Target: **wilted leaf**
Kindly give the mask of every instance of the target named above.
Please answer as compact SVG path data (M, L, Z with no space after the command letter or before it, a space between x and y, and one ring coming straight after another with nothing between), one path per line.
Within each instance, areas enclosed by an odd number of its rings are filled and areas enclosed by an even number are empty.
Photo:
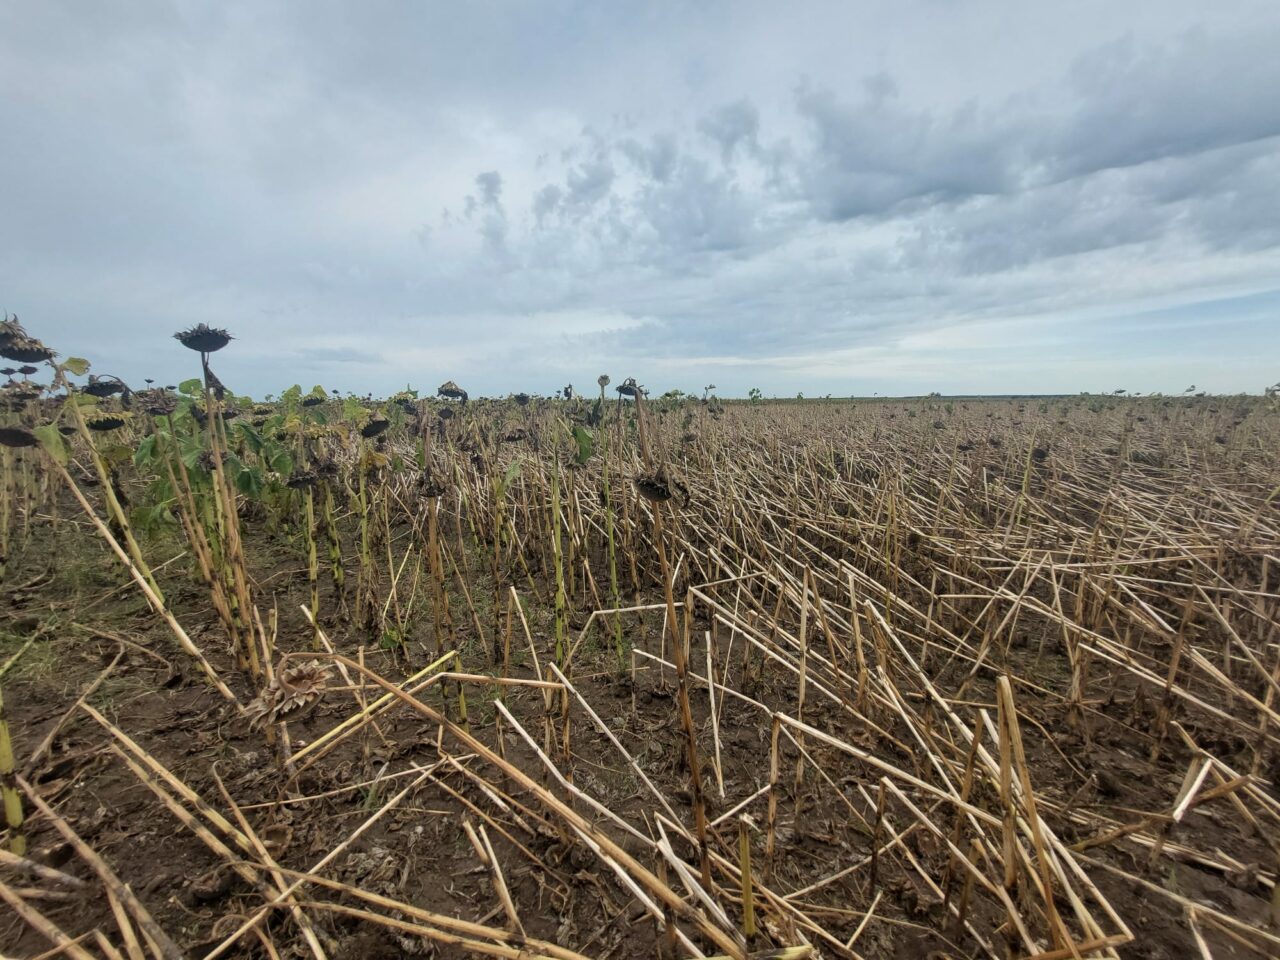
M159 503L154 505L134 508L131 512L131 519L134 526L140 530L150 533L164 528L177 526L177 522L167 503Z
M287 451L281 450L276 452L270 461L270 466L273 471L279 474L287 476L292 473L294 468L293 459Z
M127 462L133 457L134 451L128 446L118 442L99 446L99 453L105 463L115 467Z
M188 470L203 469L200 463L202 456L205 452L203 448L198 445L191 445L184 449L182 455L182 459L184 464Z
M387 455L378 451L368 450L362 455L360 463L361 469L365 472L370 472L386 468L389 465L390 461Z
M258 432L248 423L241 421L237 421L236 428L246 441L249 448L254 454L261 454L264 447L264 441Z
M37 438L42 448L59 464L65 466L69 459L69 448L65 439L59 431L56 424L50 423L34 429L33 433Z
M252 498L258 498L261 494L263 482L261 473L255 468L242 467L235 475L235 484L240 493Z
M512 482L521 475L522 470L521 463L512 461L507 467L501 480L497 481L496 490L496 494L498 498L504 497Z
M66 371L76 376L84 376L90 370L90 362L84 358L76 357L71 357L63 361L60 365Z
M595 446L595 438L591 432L580 426L574 426L573 431L573 437L577 446L577 451L575 455L575 462L581 465L588 461L594 452Z
M135 465L142 466L146 465L152 462L156 454L157 436L153 434L142 439L139 443L133 457Z

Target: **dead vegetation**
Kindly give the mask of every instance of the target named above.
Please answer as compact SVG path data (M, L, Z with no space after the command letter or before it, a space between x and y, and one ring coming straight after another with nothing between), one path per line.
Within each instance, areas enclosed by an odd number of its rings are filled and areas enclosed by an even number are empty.
M6 447L5 691L14 759L5 777L10 851L0 855L0 894L13 910L0 935L14 957L614 957L1242 957L1280 954L1277 602L1280 598L1279 413L1260 398L909 401L760 404L648 400L634 380L610 397L599 399L475 400L451 382L438 399L396 398L384 404L278 401L250 439L218 414L237 402L201 388L206 419L139 413L124 429L134 452L152 436L158 459L113 460L97 436L80 429L60 457L49 445ZM66 555L91 550L110 576L102 597L67 590ZM81 415L62 400L26 401L9 426L31 431ZM162 479L173 523L148 533L136 520ZM194 438L215 457L202 467L182 443ZM25 670L45 650L60 676ZM237 483L239 468L263 472L260 487ZM149 607L112 610L140 590ZM95 401L102 414L123 407L119 395ZM294 455L273 462L273 436Z

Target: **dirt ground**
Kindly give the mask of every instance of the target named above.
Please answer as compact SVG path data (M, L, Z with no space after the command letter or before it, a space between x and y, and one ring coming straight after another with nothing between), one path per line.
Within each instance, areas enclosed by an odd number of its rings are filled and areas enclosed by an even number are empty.
M229 796L280 868L306 872L379 812L383 813L321 871L331 881L435 914L500 927L508 920L492 877L464 827L485 828L525 936L613 960L660 956L666 936L642 904L587 847L500 770L483 765L441 727L408 709L393 709L317 761L289 770L263 728L252 726L212 689L81 519L60 501L58 516L37 515L0 591L0 664L16 657L2 683L19 772L145 906L156 922L188 956L202 957L258 910L265 890L239 874L128 767L118 737L75 702L92 685L85 702L208 805L230 817ZM1154 747L1155 697L1131 673L1099 659L1093 663L1081 721L1072 722L1064 699L1035 692L1064 689L1072 674L1065 647L1045 624L1027 616L1006 635L1006 669L1019 676L1018 711L1027 766L1046 821L1067 846L1098 839L1102 824L1141 826L1142 837L1162 836L1160 857L1125 835L1080 849L1076 862L1134 936L1115 950L1124 958L1255 957L1261 947L1212 923L1189 923L1197 906L1272 931L1276 840L1225 798L1196 805L1176 824L1166 816L1196 754L1173 734ZM798 749L784 738L776 789L776 854L765 867L763 800L753 804L753 854L770 890L786 893L859 956L939 958L988 955L958 924L926 879L958 898L961 886L945 843L894 806L880 830L875 823L876 772L810 736L804 743L813 762L797 784ZM573 662L573 684L685 825L693 824L693 796L674 674L640 656L634 670L618 671L607 630L589 630ZM627 824L656 836L655 798L621 753L575 701L565 750L558 692L550 714L537 687L507 687L502 702L540 744L545 716L555 728L555 763L573 784ZM705 684L690 689L708 818L712 821L770 785L770 714L734 695L721 698L713 725ZM766 665L744 673L742 652L719 635L713 665L726 687L916 774L931 777L929 754L899 729L891 744L840 706L846 690L801 701L794 675ZM2 876L70 936L117 930L112 907L90 866L46 817L28 809L29 858L86 882L82 889L13 871ZM357 913L374 908L335 887L311 885L300 893L325 954L337 958L473 956L466 947L393 929L403 912L387 905L375 924ZM666 872L645 844L556 782L529 744L498 715L495 685L467 686L467 723L479 738L546 785L650 870ZM308 598L306 573L278 533L250 520L244 523L260 606L280 611L279 649L308 650L311 635L295 612ZM233 661L207 596L189 574L177 538L153 551L171 610L245 702L255 695ZM331 674L331 690L286 723L295 754L381 691L350 688ZM1255 744L1188 710L1174 713L1187 737L1229 766L1248 771L1257 758ZM234 957L310 954L288 914L276 911L226 953ZM436 658L428 635L389 651L365 639L367 668L396 682ZM51 944L14 912L0 910L0 953L14 958L44 956ZM639 650L666 657L660 608L623 616L626 639ZM1013 942L996 899L974 895L967 918L1000 952ZM331 587L321 596L322 623L338 648L355 658L363 633L340 616ZM490 650L461 612L456 619L462 663L478 672L497 671ZM939 689L958 691L970 664L930 650L923 672ZM981 672L952 703L996 715L996 677ZM901 569L925 583L933 561L928 540L907 546ZM691 670L699 675L713 621L704 608L692 624ZM420 699L457 717L456 691L436 683ZM517 632L510 675L533 680L536 669ZM532 636L549 651L550 610L530 609ZM712 826L723 850L736 848L737 818ZM903 704L934 722L924 693L904 689ZM1275 783L1278 755L1271 750L1257 768L1258 784ZM574 638L586 625L591 605L580 597L569 615ZM998 811L992 785L977 781L970 801ZM879 849L874 876L864 867L808 890ZM688 864L698 862L696 846L672 834L672 850ZM868 717L891 728L893 710L880 704ZM35 763L27 760L56 726L59 732ZM947 830L953 821L941 805L928 808ZM823 940L815 955L847 955ZM775 928L764 935L785 943L791 931ZM895 830L905 830L898 845L881 844ZM655 586L640 603L662 604ZM1034 896L1024 881L1014 896ZM1058 911L1072 909L1059 890Z

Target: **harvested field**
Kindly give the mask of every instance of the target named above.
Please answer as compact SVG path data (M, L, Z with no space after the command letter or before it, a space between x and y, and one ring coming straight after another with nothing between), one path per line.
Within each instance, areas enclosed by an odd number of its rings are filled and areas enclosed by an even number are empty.
M49 388L6 387L0 677L13 760L4 780L9 828L0 862L0 945L9 957L775 957L1262 957L1280 955L1276 838L1280 835L1280 411L1272 397L1105 397L761 402L647 398L635 381L601 385L599 396L469 398L458 385L376 401L295 390L264 404L222 392L212 332L188 333L202 376L173 390L67 389L86 368L54 360Z

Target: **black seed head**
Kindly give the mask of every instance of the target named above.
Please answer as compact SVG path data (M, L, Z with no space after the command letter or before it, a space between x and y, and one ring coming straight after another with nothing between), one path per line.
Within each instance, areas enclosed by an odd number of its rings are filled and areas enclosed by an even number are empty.
M448 399L459 400L465 402L468 398L467 392L458 386L454 381L450 380L441 385L438 389L437 394L441 397Z
M31 447L36 445L37 439L33 433L25 429L17 427L0 427L0 445L13 448Z
M98 432L106 432L118 429L124 426L127 421L125 415L105 413L86 418L86 425L90 430Z
M188 329L174 334L174 338L179 340L187 348L203 353L212 353L225 347L233 338L225 329L213 328L204 323L200 323Z
M22 336L20 337L0 338L0 356L25 364L40 363L50 360L55 356L55 352L34 338Z
M177 397L163 390L151 389L137 395L141 403L143 411L152 416L166 416L175 412L177 405Z
M385 431L390 425L389 421L382 417L378 417L371 420L361 428L361 436L365 438L371 438L376 437Z
M105 398L123 392L125 388L125 384L116 377L98 377L90 374L88 383L82 388L85 393L98 398Z

